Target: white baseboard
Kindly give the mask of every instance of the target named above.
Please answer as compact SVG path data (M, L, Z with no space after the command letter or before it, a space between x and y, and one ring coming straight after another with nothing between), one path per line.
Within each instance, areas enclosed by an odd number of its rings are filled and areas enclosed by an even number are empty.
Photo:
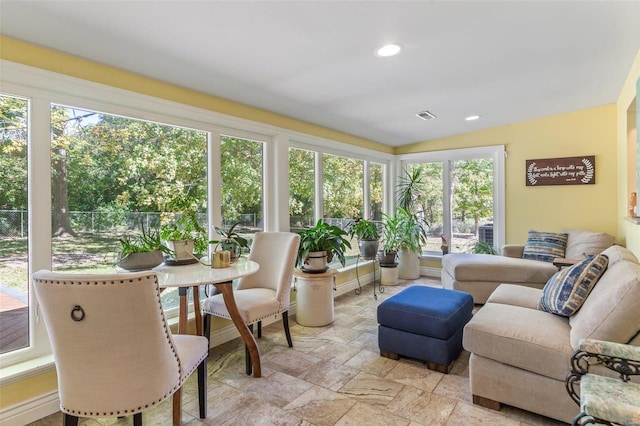
M429 277L440 278L441 276L441 270L440 268L428 267L421 267L420 270L420 275Z
M39 396L30 400L22 402L13 406L0 411L0 424L8 426L23 426L53 414L60 410L60 403L57 389L48 393Z

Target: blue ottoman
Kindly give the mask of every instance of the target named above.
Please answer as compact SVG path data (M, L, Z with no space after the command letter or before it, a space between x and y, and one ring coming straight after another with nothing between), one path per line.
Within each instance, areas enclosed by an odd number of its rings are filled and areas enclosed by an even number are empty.
M378 329L378 339L381 356L397 360L400 355L421 360L427 363L427 368L444 373L448 373L462 350L462 335L464 325L472 318L473 300L472 295L460 291L422 286L411 286L381 303L377 309Z

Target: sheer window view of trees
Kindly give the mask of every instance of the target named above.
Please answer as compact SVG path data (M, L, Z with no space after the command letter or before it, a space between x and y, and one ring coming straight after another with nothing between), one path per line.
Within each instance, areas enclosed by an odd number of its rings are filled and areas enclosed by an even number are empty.
M450 220L451 226L451 236L448 242L450 252L470 252L478 241L486 242L492 247L493 197L493 160L484 158L449 161L446 169L444 162L413 163L408 165L408 169L421 168L425 176L423 192L417 197L418 210L423 216L429 225L428 234L428 243L424 251L440 252L441 236L445 233L444 220ZM445 185L448 185L451 196L450 203L451 208L450 212L445 211L444 203ZM445 169L449 170L449 179L445 180Z

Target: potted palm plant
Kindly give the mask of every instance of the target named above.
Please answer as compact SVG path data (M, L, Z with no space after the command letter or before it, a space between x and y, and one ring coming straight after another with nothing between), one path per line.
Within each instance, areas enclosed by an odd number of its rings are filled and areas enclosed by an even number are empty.
M357 237L361 257L365 259L375 259L379 244L379 232L376 224L363 218L358 218L350 225L349 234L350 238Z
M331 261L334 255L344 267L345 265L345 258L344 254L347 248L351 248L350 242L347 238L348 234L343 229L328 224L321 219L319 219L315 226L304 231L298 232L301 238L296 263L303 272L316 273L323 272L328 269L327 263Z
M420 194L424 192L425 182L424 168L414 167L403 174L399 179L399 184L395 195L398 214L402 215L402 243L399 255L399 277L405 279L415 279L420 277L420 254L422 245L426 243L427 239L427 235L425 229L428 225L423 218L424 213L420 208L418 201Z
M141 235L133 236L127 236L119 240L120 244L120 249L117 255L116 265L121 268L128 271L148 270L163 263L163 254L171 254L171 250L167 246L163 244L158 230L146 230L143 226Z

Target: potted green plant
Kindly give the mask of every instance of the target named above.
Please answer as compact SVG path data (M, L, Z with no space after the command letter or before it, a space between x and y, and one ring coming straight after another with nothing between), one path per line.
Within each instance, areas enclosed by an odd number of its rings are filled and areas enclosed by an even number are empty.
M361 257L365 259L375 259L379 244L379 232L376 224L363 218L358 218L350 225L349 234L350 238L357 237Z
M424 192L425 184L425 179L424 170L420 167L414 167L409 170L405 170L405 173L399 177L399 184L395 194L397 209L398 213L402 215L403 219L402 234L402 243L399 255L399 277L405 279L415 279L420 277L420 254L422 245L427 241L426 228L428 225L423 218L424 214L418 201L420 194Z
M171 250L170 256L174 262L181 264L197 262L197 258L193 253L198 253L199 255L206 254L208 250L208 239L206 230L198 221L198 201L192 196L187 195L174 198L168 205L174 211L173 216L168 222L162 225L160 231L162 240L166 242L167 247Z
M163 254L170 254L171 250L167 246L163 244L158 230L146 230L143 226L141 235L129 236L120 239L120 249L117 255L117 266L127 271L145 270L150 269L161 264L164 261Z
M382 230L382 249L378 253L378 258L381 266L397 266L397 255L402 246L402 236L403 216L399 214L390 215L383 213Z
M249 249L249 241L245 238L241 237L236 230L236 227L242 222L236 222L226 229L214 225L214 230L220 237L220 239L211 240L209 243L218 245L223 250L227 250L230 252L231 262L235 261L241 254L243 249Z
M328 224L321 219L319 219L315 226L307 230L299 232L301 238L296 263L304 272L323 272L328 268L327 263L331 261L335 255L344 267L345 265L345 258L344 254L347 248L351 248L347 232L340 228Z

